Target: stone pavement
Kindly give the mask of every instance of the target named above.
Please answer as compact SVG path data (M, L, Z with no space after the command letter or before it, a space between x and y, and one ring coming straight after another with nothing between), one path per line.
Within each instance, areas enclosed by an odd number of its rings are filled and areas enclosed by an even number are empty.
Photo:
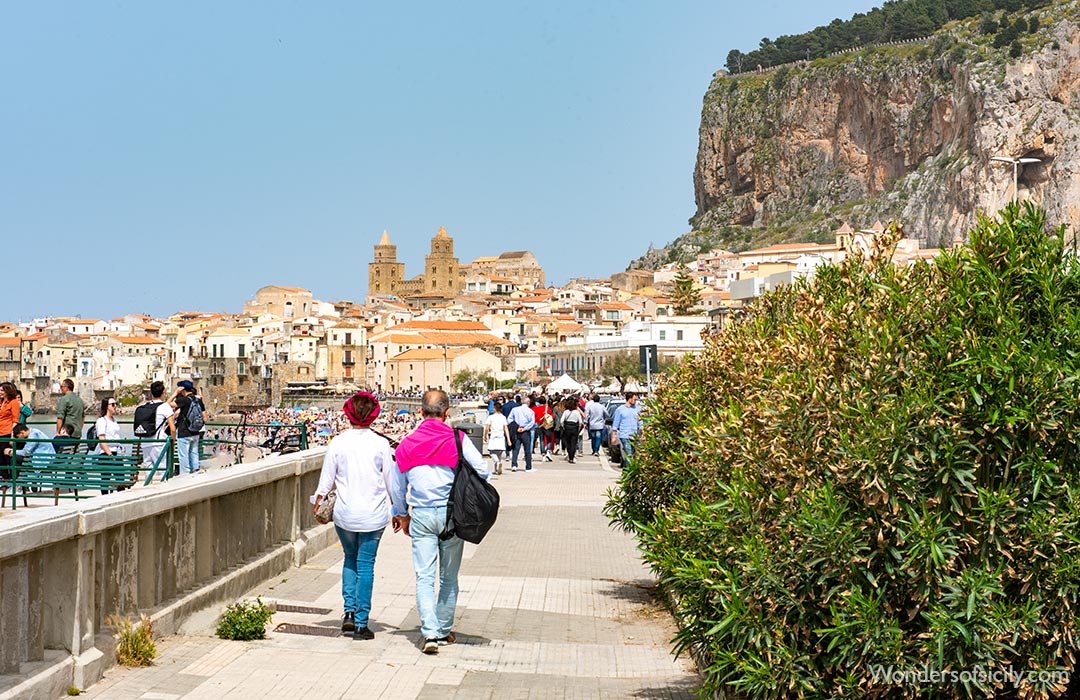
M386 529L377 558L371 627L377 636L369 642L339 635L341 551L335 544L307 564L249 592L288 608L308 609L276 612L266 641L246 642L219 641L209 629L161 640L155 665L144 669L114 668L83 696L108 700L194 700L256 698L381 698L435 700L458 698L584 699L589 698L691 698L700 681L691 661L669 653L675 628L668 614L651 597L653 578L639 560L632 537L610 528L601 511L607 489L615 483L616 473L601 459L585 457L572 466L555 456L555 463L538 462L536 473L506 472L494 482L503 498L499 521L480 546L466 545L457 612L458 644L441 648L439 655L421 655L409 539ZM293 629L330 635L318 636L276 631L284 623Z

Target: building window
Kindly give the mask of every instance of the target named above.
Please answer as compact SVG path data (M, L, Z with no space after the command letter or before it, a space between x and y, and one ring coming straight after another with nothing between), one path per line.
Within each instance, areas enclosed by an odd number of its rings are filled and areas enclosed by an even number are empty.
M245 374L245 363L243 362L239 362L238 365L238 373L241 375Z
M659 340L662 341L666 340L666 331L664 330L660 330L659 333Z
M245 357L246 349L246 348L245 344L239 344L238 347L238 357L242 358Z
M350 331L349 333L345 333L345 338L344 342L347 346L352 344L352 336Z
M684 332L682 330L678 330L676 336L676 340L680 341L683 340L684 336Z

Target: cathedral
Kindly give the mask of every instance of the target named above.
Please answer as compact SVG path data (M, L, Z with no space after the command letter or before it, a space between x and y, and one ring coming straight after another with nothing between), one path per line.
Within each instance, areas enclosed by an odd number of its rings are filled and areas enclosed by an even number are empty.
M431 240L430 252L425 258L424 273L411 279L405 279L405 264L397 261L396 246L390 243L389 234L384 230L381 240L374 248L374 261L369 264L368 296L387 295L400 297L433 296L450 297L457 293L460 288L458 259L453 254L453 240L442 226Z

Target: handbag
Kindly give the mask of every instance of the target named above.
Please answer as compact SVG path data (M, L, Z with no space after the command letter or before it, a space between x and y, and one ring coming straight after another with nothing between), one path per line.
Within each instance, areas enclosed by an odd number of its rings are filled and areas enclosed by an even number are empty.
M320 501L314 516L316 521L320 524L327 524L333 521L333 513L337 498L335 485Z

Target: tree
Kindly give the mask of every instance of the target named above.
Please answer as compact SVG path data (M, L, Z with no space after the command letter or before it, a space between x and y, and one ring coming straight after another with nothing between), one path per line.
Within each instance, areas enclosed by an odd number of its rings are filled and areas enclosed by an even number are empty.
M1014 40L1010 46L1009 53L1010 58L1020 58L1022 54L1022 46L1018 40Z
M455 374L452 379L452 385L462 393L469 394L480 394L492 387L493 379L492 373L488 370L481 372L469 369L464 369Z
M625 392L625 387L632 380L642 380L638 358L630 353L608 356L601 365L601 374L616 379L620 386L620 393Z
M700 294L697 289L693 279L684 269L679 271L675 279L672 294L672 301L676 315L690 315L701 311L697 307L701 300Z

